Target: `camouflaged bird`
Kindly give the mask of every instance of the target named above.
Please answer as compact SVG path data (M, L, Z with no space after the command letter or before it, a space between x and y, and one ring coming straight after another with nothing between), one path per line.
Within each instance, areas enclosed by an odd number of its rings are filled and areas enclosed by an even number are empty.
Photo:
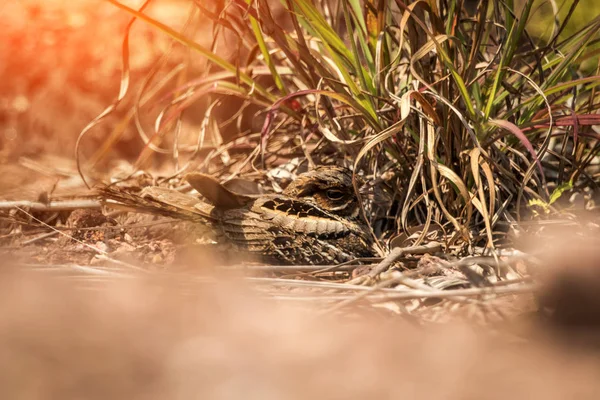
M231 244L237 249L250 253L269 263L326 265L345 262L360 257L373 257L374 253L372 239L360 217L359 206L352 182L352 172L342 167L319 167L314 170L300 175L280 194L245 195L232 192L210 176L197 173L187 174L186 179L210 204L194 196L159 187L149 187L143 190L139 196L110 187L100 190L101 196L118 204L134 207L139 210L177 218L203 222L216 232L219 241Z

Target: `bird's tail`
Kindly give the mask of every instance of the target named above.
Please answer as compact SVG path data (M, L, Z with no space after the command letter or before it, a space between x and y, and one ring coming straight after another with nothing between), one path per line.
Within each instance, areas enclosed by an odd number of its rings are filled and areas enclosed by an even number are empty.
M210 223L216 219L214 207L201 201L197 198L191 195L184 194L174 190L160 187L147 187L138 194L115 187L108 186L96 189L98 193L107 206L152 214L160 215L173 218Z

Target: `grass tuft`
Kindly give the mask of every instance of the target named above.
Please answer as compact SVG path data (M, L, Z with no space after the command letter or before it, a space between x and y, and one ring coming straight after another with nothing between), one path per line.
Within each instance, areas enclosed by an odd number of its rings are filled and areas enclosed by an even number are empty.
M531 215L531 204L543 204L559 213L557 200L563 193L596 189L598 161L599 80L600 17L574 25L571 18L587 6L582 0L552 18L551 32L541 33L538 24L541 9L537 1L506 2L479 1L473 10L462 1L308 0L282 0L279 6L265 0L218 1L211 5L195 0L195 16L213 26L212 46L203 46L191 35L176 30L143 13L114 0L109 2L165 33L177 43L207 60L210 66L153 106L161 107L154 130L148 137L147 156L170 135L176 135L178 121L192 103L207 101L201 136L192 147L173 146L173 156L197 156L207 134L219 136L223 127L234 124L238 130L225 139L228 158L217 148L201 162L213 171L241 171L244 166L262 170L297 159L311 163L347 163L375 182L377 197L367 204L367 214L377 236L384 240L398 236L410 226L439 226L447 233L446 245L495 247L506 235L508 227ZM215 105L232 97L242 100L244 111L224 120L210 112ZM219 54L219 43L236 43L238 57L232 61ZM258 124L245 125L241 122L251 109ZM242 143L250 148L258 145L262 151L232 151ZM195 165L190 161L176 172Z

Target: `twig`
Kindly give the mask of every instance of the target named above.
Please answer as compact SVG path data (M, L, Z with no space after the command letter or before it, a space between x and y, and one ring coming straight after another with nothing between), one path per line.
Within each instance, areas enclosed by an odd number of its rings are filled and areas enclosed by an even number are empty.
M457 297L474 297L486 295L497 295L516 294L531 293L538 289L540 285L532 284L513 287L508 286L496 288L477 288L446 290L435 290L429 291L413 290L387 295L379 295L365 296L365 298L372 302L383 302L397 300L408 300L434 298L443 299L453 299ZM275 299L280 300L315 301L321 301L325 300L334 301L339 301L354 300L356 296L344 295L335 295L333 296L308 296L304 297L280 296L275 296Z
M88 266L72 264L68 264L66 267L73 270L82 272L88 274L100 276L121 277L127 277L131 276L118 272Z
M61 200L51 201L47 203L32 201L0 201L0 210L21 209L28 209L34 211L66 211L85 208L86 209L96 209L101 207L101 201L88 199L84 200Z
M347 265L337 265L329 267L325 267L321 265L256 265L236 266L226 267L227 269L242 270L247 270L259 272L274 272L289 273L293 272L314 273L340 271L353 271L358 265Z
M38 236L22 242L21 245L23 246L28 245L47 238L54 236L58 234L57 231L50 231L52 232L47 232L42 234Z
M149 273L151 272L147 269L140 267L134 265L126 262L109 257L106 253L101 253L97 255L96 254L96 258L118 265L126 267L126 268L145 273Z
M290 279L272 278L264 278L250 277L244 279L253 283L265 284L277 286L300 287L306 287L339 290L372 291L373 288L365 286L355 285L340 283L327 282L311 281ZM397 289L385 289L385 291L396 292L399 290Z
M37 264L26 263L18 265L30 270L46 272L70 272L74 270L83 272L87 274L104 276L125 277L129 277L133 275L127 275L122 273L123 269L118 269L100 268L76 264Z
M370 287L368 291L359 294L353 297L343 301L325 310L323 313L330 313L345 307L362 299L377 291L385 291L387 287L398 284L403 284L408 287L425 292L431 292L436 290L434 289L411 279L404 274L398 272L398 276L381 282L374 287ZM458 301L468 301L467 299L461 298L457 298Z
M397 261L406 255L425 254L433 253L441 250L442 244L438 242L430 242L421 246L416 246L404 248L395 248L376 266L367 274L357 277L349 281L348 284L365 285L370 285L376 278L380 274L388 269Z

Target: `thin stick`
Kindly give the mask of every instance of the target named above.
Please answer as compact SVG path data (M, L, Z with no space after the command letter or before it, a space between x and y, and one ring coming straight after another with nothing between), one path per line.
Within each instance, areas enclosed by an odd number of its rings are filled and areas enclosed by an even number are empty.
M406 291L394 294L386 295L375 295L371 296L367 295L365 298L372 302L383 302L397 300L409 300L434 298L451 300L457 297L476 297L486 295L496 295L517 294L530 293L536 291L540 285L532 284L513 287L485 288L476 288L449 290L434 290L425 292L417 290ZM321 301L325 300L334 301L339 301L354 300L357 296L341 295L335 295L333 296L308 296L304 297L280 296L274 296L275 299L280 300L307 301Z
M346 290L365 291L369 292L374 289L371 287L339 283L316 281L311 281L290 279L270 278L265 278L249 277L244 279L253 283L265 284L277 286L298 287L303 287L318 288L338 290ZM382 289L385 291L396 293L399 289Z
M358 265L337 265L329 267L325 267L322 265L247 265L245 266L236 266L226 267L227 269L240 270L246 270L258 272L275 272L290 273L294 272L311 273L315 273L339 271L343 271L345 272L354 270Z
M436 252L441 250L442 244L438 242L430 242L421 246L416 246L404 248L395 248L376 266L368 273L353 279L348 282L349 284L366 285L371 284L376 278L380 274L388 269L397 261L406 255L427 254Z
M52 232L47 232L40 235L31 239L24 241L20 244L23 246L28 245L47 238L58 235L57 234L57 231L50 231Z
M97 200L93 200L89 199L85 200L63 200L51 201L47 203L32 201L0 201L0 210L21 209L27 209L35 211L67 211L79 209L99 209L101 206L101 202Z

